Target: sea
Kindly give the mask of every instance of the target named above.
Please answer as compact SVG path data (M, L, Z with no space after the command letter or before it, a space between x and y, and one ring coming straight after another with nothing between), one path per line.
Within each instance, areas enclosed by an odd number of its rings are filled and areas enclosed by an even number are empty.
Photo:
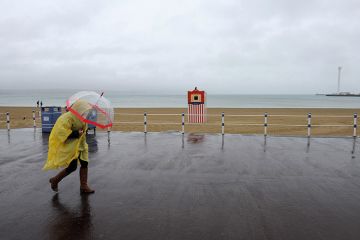
M340 97L311 94L305 95L272 95L254 94L250 95L238 94L233 94L229 95L223 94L215 94L207 93L206 98L206 103L208 108L360 108L360 97ZM115 91L104 91L104 96L117 108L187 108L187 93L170 95L164 94L144 94ZM65 100L79 90L64 90L44 89L30 90L2 89L0 92L0 106L26 106L30 107L35 106L37 101L42 101L43 106L65 106Z

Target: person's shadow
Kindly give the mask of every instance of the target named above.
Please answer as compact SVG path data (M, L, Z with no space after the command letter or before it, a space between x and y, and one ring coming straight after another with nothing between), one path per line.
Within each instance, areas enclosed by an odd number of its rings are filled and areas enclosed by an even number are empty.
M50 224L49 235L49 239L55 239L59 240L70 239L91 239L92 237L93 228L91 220L92 218L91 211L91 207L88 200L89 196L85 194L81 195L81 199L80 204L76 207L72 208L68 207L60 202L59 198L59 194L55 194L52 199L52 206L56 213L52 217L53 220Z

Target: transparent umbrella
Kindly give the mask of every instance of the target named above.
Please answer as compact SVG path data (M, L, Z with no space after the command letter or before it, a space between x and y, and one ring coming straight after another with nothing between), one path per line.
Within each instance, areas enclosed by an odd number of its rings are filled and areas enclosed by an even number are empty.
M67 109L75 115L81 120L89 124L103 128L111 127L113 123L114 117L114 111L112 106L109 100L104 97L104 93L99 94L95 92L91 91L81 91L73 95L66 101L66 105ZM79 103L83 104L81 108L78 107Z

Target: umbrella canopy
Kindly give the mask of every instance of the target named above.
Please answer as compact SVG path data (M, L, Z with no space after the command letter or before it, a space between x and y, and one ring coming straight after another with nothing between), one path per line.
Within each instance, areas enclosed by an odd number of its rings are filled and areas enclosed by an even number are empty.
M99 94L95 92L91 91L81 91L71 96L66 102L67 109L80 119L81 121L103 128L111 127L113 123L114 117L114 111L110 101L106 99L103 95L103 93Z

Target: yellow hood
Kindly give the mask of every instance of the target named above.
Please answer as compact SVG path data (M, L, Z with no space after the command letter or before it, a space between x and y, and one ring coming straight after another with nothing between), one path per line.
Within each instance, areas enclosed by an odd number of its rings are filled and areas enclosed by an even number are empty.
M87 114L87 113L92 107L87 101L81 99L77 100L74 104L70 107L78 113L83 117L85 118Z

